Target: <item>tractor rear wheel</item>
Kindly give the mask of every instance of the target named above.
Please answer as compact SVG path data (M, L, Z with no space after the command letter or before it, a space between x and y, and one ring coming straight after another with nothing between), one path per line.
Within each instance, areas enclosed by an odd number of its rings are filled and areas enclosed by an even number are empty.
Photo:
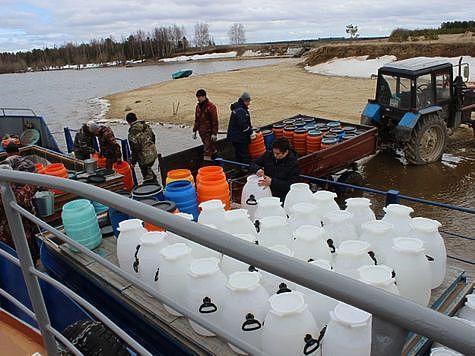
M405 156L410 164L421 165L431 163L439 160L444 152L447 142L447 128L445 122L440 118L438 114L430 114L420 118L413 131L410 139L404 148Z

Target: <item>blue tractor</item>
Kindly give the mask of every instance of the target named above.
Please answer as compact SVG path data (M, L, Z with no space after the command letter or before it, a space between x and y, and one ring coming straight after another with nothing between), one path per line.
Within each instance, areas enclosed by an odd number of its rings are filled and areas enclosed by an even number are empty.
M466 82L469 76L469 69L468 64L462 63L462 57L456 66L448 62L432 58L419 57L398 61L385 65L379 69L377 81L376 98L369 100L362 114L361 123L378 127L380 145L381 149L402 149L408 163L418 165L439 161L447 145L448 136L452 131L463 123L474 127L474 122L471 118L471 114L475 109L475 91L467 87Z

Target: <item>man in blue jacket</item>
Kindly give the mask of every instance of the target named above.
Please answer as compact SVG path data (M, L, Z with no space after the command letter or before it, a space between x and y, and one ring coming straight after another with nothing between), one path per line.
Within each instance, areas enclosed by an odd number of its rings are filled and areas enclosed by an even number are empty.
M256 135L252 128L250 116L248 109L252 99L248 93L244 92L240 97L237 102L231 105L231 114L228 126L227 135L228 140L232 143L235 151L236 161L243 163L250 163L250 159L249 155L248 146L252 139L256 139Z

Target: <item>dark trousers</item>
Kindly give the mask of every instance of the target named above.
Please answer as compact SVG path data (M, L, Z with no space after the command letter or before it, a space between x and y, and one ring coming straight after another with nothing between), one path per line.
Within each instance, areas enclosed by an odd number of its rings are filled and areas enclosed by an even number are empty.
M155 173L152 169L153 164L149 165L140 165L139 163L139 167L141 171L143 179L143 182L152 183L158 183L157 177Z
M235 158L237 162L248 164L251 162L249 154L248 145L248 144L243 143L239 143L233 142L234 149L235 153Z

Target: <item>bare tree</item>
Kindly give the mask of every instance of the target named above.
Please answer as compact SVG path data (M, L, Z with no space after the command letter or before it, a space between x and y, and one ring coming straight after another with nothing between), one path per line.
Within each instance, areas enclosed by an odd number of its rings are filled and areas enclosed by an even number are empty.
M349 34L351 39L358 37L360 35L356 32L358 32L358 26L356 25L350 24L346 26L346 33Z
M200 48L201 49L210 45L209 25L206 23L196 23L194 29L194 40L195 46Z
M233 24L232 24L229 30L228 34L230 41L231 44L235 44L235 45L239 44L243 44L246 42L244 25L240 23L235 23Z

